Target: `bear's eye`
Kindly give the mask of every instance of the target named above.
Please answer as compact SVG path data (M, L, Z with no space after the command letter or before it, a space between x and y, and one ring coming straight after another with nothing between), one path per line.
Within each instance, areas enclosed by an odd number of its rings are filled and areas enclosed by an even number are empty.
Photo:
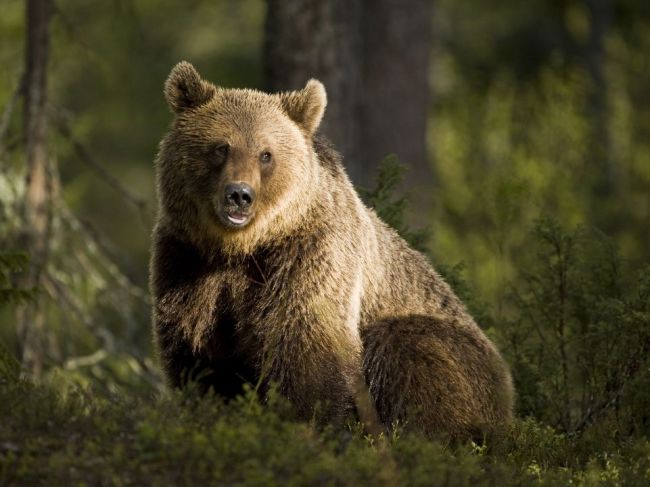
M270 152L266 151L265 151L260 154L260 161L263 163L267 163L271 162L272 158L272 154Z
M220 159L225 159L228 155L230 147L229 144L221 144L214 147L214 155L218 157Z

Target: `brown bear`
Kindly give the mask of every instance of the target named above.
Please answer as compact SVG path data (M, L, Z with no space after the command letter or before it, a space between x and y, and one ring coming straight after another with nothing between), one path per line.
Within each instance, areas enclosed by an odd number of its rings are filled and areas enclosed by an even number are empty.
M153 234L151 269L154 333L157 350L169 384L178 388L190 380L227 398L240 393L245 382L258 387L262 394L271 383L292 402L301 417L336 421L356 412L371 421L374 408L386 428L399 421L428 434L472 435L507 424L511 418L513 392L508 368L497 351L427 259L412 248L363 204L345 173L339 154L317 131L326 106L326 93L322 83L311 79L302 90L272 95L253 90L220 88L202 79L192 65L184 61L175 66L165 84L165 97L175 116L170 132L162 140L156 162L159 213ZM364 392L369 390L372 402L364 401Z

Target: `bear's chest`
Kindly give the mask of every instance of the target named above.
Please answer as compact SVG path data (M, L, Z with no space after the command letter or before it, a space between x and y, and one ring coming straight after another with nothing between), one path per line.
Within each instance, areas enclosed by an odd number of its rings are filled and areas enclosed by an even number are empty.
M251 255L223 268L223 284L224 288L220 298L222 302L218 304L225 311L241 326L262 319L277 308L283 306L287 296L287 290L291 288L292 282L295 278L293 266L282 261L273 260L267 257L256 255Z
M264 347L264 341L278 320L278 313L287 308L285 297L282 290L289 286L291 277L279 267L258 259L247 258L221 267L218 271L221 290L215 296L215 310L211 336L206 345L206 351L215 350L209 356L219 356L225 353L232 359L238 357L246 363L253 364L258 362L258 354Z

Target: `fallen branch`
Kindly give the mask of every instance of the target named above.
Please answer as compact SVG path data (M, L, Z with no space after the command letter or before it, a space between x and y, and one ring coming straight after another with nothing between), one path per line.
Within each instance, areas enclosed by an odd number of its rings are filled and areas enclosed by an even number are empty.
M65 115L54 113L53 119L57 129L62 136L69 142L80 160L89 166L102 180L106 184L119 194L138 211L139 215L143 221L148 224L150 217L148 206L146 200L124 186L107 168L94 158L81 141L74 134Z
M87 237L85 241L87 249L92 255L102 261L106 271L113 280L122 288L126 290L129 294L147 305L150 305L150 300L147 292L132 282L115 263L113 257L108 249L110 246L89 223L81 220L73 214L65 204L59 204L59 214L63 222L68 225L70 229Z
M88 314L83 310L83 306L79 303L77 298L71 294L68 288L58 279L46 272L43 281L44 287L53 298L58 297L60 303L69 309L72 314L76 316L80 323L81 323L89 329L93 330L96 334L104 343L104 348L108 350L113 351L117 349L115 344L116 340L112 333L105 328L96 326L94 322Z
M65 361L62 367L67 370L73 370L82 367L86 367L95 365L101 362L109 356L108 352L105 349L101 348L91 354L84 356L70 358Z

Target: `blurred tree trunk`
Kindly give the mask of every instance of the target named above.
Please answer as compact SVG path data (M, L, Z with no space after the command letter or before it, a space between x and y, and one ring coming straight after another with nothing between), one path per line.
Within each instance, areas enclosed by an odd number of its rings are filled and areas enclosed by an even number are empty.
M316 77L325 84L328 94L328 107L322 130L337 146L344 156L347 169L355 183L365 186L371 185L378 164L388 153L395 153L412 168L409 180L424 185L432 179L426 148L426 129L429 94L428 79L429 55L432 36L432 0L349 0L298 0L289 2L267 0L266 35L264 53L266 86L270 91L301 88L310 77Z
M264 52L264 66L267 89L274 91L291 90L303 87L309 78L317 78L325 84L328 95L328 106L321 130L334 141L346 158L346 162L355 180L362 176L361 165L359 114L361 106L362 72L362 35L360 27L362 18L362 0L293 0L289 2L281 0L267 0L266 30Z
M47 69L49 54L49 27L52 10L51 0L27 0L26 5L26 48L24 90L24 128L26 148L26 181L24 205L23 244L30 257L30 264L25 279L24 288L38 287L47 259L49 226L50 222L49 208L50 176L47 144L48 132L46 112L47 96ZM25 370L37 376L42 372L44 351L44 313L41 299L37 299L18 311L18 335L21 341L23 366Z
M361 121L364 173L372 173L378 162L390 153L396 153L402 162L407 163L410 169L406 176L410 186L424 186L429 190L432 177L428 155L426 138L429 103L429 61L432 40L433 0L364 0L364 56L363 60L364 72L363 108Z

